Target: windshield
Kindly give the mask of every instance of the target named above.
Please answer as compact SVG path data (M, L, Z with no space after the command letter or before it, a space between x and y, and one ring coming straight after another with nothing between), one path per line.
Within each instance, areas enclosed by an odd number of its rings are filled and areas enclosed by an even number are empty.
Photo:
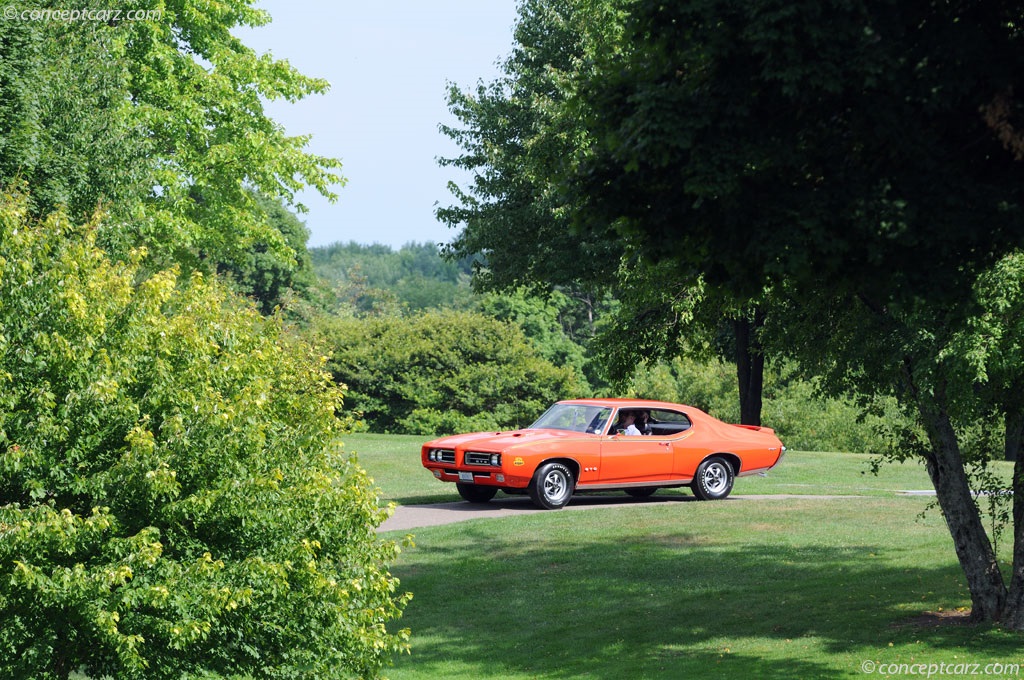
M609 419L611 408L598 406L577 404L564 404L560 403L552 406L534 423L530 427L534 429L556 429L592 433L600 433Z

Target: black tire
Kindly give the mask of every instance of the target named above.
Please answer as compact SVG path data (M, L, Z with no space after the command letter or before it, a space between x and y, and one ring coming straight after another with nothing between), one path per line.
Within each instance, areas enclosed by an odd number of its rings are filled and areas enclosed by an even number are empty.
M456 486L461 497L465 500L471 503L486 503L495 497L498 490L497 487L485 486L470 484L457 483Z
M726 498L732 490L735 476L732 466L724 459L720 457L714 456L703 461L698 468L691 486L695 496L700 500L720 500Z
M570 499L575 487L575 480L572 472L565 464L554 462L543 464L537 471L528 487L528 492L533 503L542 509L555 510L564 507Z
M658 487L634 487L624 489L625 493L634 498L646 498L652 496L658 489Z

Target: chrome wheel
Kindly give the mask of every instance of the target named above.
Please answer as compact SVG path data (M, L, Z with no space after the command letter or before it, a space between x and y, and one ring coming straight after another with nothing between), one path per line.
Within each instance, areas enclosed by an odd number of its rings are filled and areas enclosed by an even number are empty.
M734 472L732 466L726 461L719 457L713 457L706 460L698 467L696 476L692 484L693 491L696 497L701 500L716 500L726 498L731 491L734 480Z
M727 488L728 478L724 463L716 462L706 467L703 477L704 486L711 494L719 494Z
M544 509L558 509L567 504L574 490L575 482L573 474L568 467L560 463L548 463L539 468L528 489L530 495L535 504Z

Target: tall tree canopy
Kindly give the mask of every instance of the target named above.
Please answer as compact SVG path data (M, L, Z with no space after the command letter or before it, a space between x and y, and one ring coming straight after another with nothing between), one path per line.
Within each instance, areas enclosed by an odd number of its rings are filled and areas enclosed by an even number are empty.
M593 142L573 175L572 189L582 209L576 216L581 227L601 233L610 223L652 259L670 258L707 278L711 284L751 297L780 275L809 288L872 295L958 294L972 278L974 265L992 264L1002 250L1019 242L1020 164L1001 144L982 111L1011 94L1021 69L1018 3L776 2L735 3L719 0L672 3L625 2L630 17L622 49L608 50L595 76L587 78L578 101Z
M515 32L516 47L503 66L504 76L489 84L480 84L475 91L465 92L453 85L449 91L449 106L462 126L441 128L464 149L464 155L441 163L475 172L473 184L466 189L450 184L458 204L438 210L438 217L453 227L466 225L450 246L451 253L464 257L483 255L486 261L474 283L485 290L531 286L571 285L580 282L587 286L606 287L613 282L620 255L620 246L594 233L583 239L568 228L573 211L553 189L552 179L580 149L584 134L577 118L565 109L567 79L583 65L588 43L584 23L579 20L585 4L575 0L528 0L522 4Z
M1004 387L1014 381L976 320L1000 318L978 302L993 297L981 275L1024 242L1024 166L1019 159L1020 90L1024 64L1021 30L1024 7L1018 2L781 1L690 0L676 3L626 0L616 3L627 16L622 40L599 52L593 72L582 73L569 106L583 117L590 143L560 182L569 203L576 206L576 230L606 236L609 227L648 261L668 264L678 281L698 281L734 300L756 299L768 289L776 301L763 340L826 374L831 388L897 394L922 428L905 432L896 455L920 455L927 464L971 591L974 617L1024 626L1024 473L1017 474L1014 570L1009 588L1005 585L970 488L969 472L992 453L967 447L966 427L992 411L1011 410Z
M465 257L483 255L473 283L483 290L562 287L591 305L609 290L621 299L594 345L608 375L617 382L625 383L639 362L671 358L683 353L702 355L723 326L733 332L728 354L736 359L743 423L760 424L761 393L764 359L757 337L763 315L756 306L738 303L690 281L666 283L663 268L640 261L636 248L606 220L589 222L586 229L572 230L572 225L590 201L588 194L565 192L561 182L593 145L586 119L577 108L578 90L608 54L623 51L623 10L604 0L527 0L520 5L513 52L503 64L503 76L470 92L451 87L448 104L462 126L442 129L463 148L464 155L442 163L474 171L474 181L466 188L451 186L458 204L438 210L438 216L450 225L464 228L449 246L451 254ZM701 317L687 312L698 303L707 313Z
M0 183L22 180L30 186L33 213L42 216L63 205L74 218L84 219L102 204L111 214L101 227L100 244L120 258L137 245L145 245L158 263L176 262L211 269L220 262L242 262L253 244L262 243L285 264L296 259L284 236L272 227L252 191L290 203L298 189L308 185L331 197L331 186L341 183L338 160L316 156L305 149L309 136L291 137L264 113L264 99L297 100L328 88L326 81L304 76L284 61L257 54L230 33L235 27L264 25L270 17L248 0L227 0L213 4L189 0L169 0L147 19L112 21L1 21L0 31Z

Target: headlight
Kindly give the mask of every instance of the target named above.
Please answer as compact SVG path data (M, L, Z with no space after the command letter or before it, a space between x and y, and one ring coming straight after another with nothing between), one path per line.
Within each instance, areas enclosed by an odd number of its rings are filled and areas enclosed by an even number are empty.
M454 449L444 448L433 448L428 450L427 458L430 462L454 464L455 460L455 453Z
M500 467L501 463L501 454L492 454L490 460L490 464L496 467Z

